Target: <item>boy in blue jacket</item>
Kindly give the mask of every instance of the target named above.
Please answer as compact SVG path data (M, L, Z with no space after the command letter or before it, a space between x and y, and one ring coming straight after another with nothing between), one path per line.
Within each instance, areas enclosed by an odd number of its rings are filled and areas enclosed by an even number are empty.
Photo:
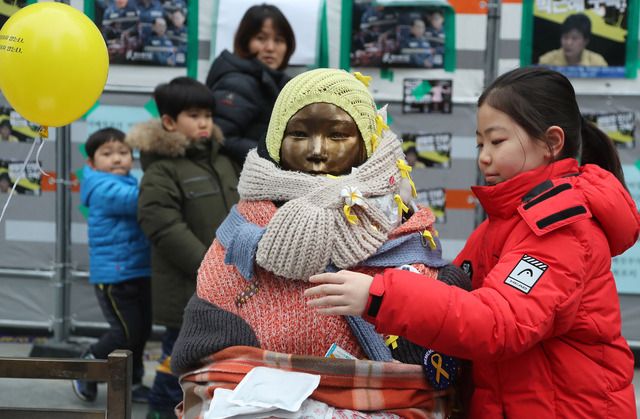
M132 400L136 402L147 402L149 389L141 383L144 374L143 351L152 329L150 274L150 246L137 221L138 180L129 173L133 166L132 150L124 141L125 135L122 131L112 128L104 128L92 134L86 142L87 164L84 168L80 191L82 204L89 208L88 224L90 281L94 286L98 302L110 328L99 340L84 351L81 357L91 359L105 359L114 349L130 349L133 354L133 385ZM76 395L84 401L95 401L97 393L97 382L77 380L72 383Z

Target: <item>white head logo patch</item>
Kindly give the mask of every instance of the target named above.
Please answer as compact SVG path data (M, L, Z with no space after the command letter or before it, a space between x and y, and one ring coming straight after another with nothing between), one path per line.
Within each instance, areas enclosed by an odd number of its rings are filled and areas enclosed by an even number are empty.
M527 294L528 294L536 283L547 269L549 266L536 259L525 254L508 276L504 282L505 283Z

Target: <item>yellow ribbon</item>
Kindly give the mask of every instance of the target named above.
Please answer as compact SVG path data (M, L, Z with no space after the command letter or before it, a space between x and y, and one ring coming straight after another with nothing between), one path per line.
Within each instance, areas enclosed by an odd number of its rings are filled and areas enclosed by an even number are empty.
M376 149L379 144L378 137L375 133L371 137L371 149L372 154Z
M393 335L389 335L386 341L385 340L385 345L389 346L390 344L392 347L392 349L396 349L398 346L397 342L396 341L398 340L399 336Z
M403 212L408 212L408 207L404 204L400 195L396 194L394 197L394 201L397 203L398 207L398 214L401 215L402 215Z
M427 230L426 229L423 233L423 237L424 237L428 240L430 244L430 248L434 250L438 247L437 246L431 232Z
M413 181L409 173L412 171L412 167L407 164L403 159L398 159L397 162L398 168L400 169L402 177L408 179L412 190L412 196L413 198L417 198L417 193L414 182Z
M357 216L355 215L350 214L350 209L352 208L348 205L344 205L343 210L344 213L348 221L349 222L354 225L356 225L356 223L358 220Z
M382 129L389 130L389 126L384 123L384 119L379 115L377 115L376 118L376 130L378 135L381 135L382 131Z
M359 72L354 72L353 75L359 80L367 87L371 86L370 85L368 82L372 80L372 77L363 75Z
M39 132L40 137L45 138L49 138L48 127L46 126L41 126L41 128Z
M431 363L436 369L436 380L439 384L440 380L440 374L444 375L447 379L449 379L449 375L442 367L442 358L439 353L434 353L431 358ZM437 356L437 363L434 361Z

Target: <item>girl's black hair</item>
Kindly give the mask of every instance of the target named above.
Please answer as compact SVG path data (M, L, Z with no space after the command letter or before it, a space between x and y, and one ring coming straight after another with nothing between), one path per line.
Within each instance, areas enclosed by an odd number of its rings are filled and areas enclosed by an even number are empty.
M252 55L249 50L249 43L251 39L261 31L263 24L266 19L271 19L275 30L284 38L287 45L287 50L280 66L278 70L282 71L288 67L288 63L291 56L294 52L296 46L294 33L287 19L276 6L266 4L251 6L245 13L237 29L234 40L234 54L244 58L250 58Z
M176 120L179 113L193 108L208 109L213 112L215 108L215 99L211 91L205 85L190 77L183 76L175 78L169 82L158 85L155 89L153 95L156 105L161 116L166 114Z
M106 143L114 141L124 143L125 133L118 129L114 128L108 127L99 130L90 135L85 144L85 152L89 158L93 159L96 151L100 146Z
M553 161L568 158L580 159L581 164L595 164L613 173L626 189L626 186L618 153L612 140L601 130L592 123L583 118L576 100L574 88L568 79L559 72L541 67L530 66L520 68L507 72L496 79L487 87L478 100L478 108L485 103L506 114L525 130L530 137L545 144L550 151ZM555 156L545 132L552 126L558 126L565 132L564 145L559 155Z

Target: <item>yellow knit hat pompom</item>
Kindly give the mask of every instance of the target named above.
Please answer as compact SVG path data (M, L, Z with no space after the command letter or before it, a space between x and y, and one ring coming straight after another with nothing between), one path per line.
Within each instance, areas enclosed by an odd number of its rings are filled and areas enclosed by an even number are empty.
M361 81L351 74L343 70L322 68L308 71L295 77L287 83L277 98L271 116L266 139L266 145L269 155L275 162L280 163L280 150L286 127L291 117L304 107L313 103L328 103L336 105L348 113L353 119L358 127L365 144L367 157L370 157L373 151L371 140L376 131L376 121L377 111L374 99L368 90Z

